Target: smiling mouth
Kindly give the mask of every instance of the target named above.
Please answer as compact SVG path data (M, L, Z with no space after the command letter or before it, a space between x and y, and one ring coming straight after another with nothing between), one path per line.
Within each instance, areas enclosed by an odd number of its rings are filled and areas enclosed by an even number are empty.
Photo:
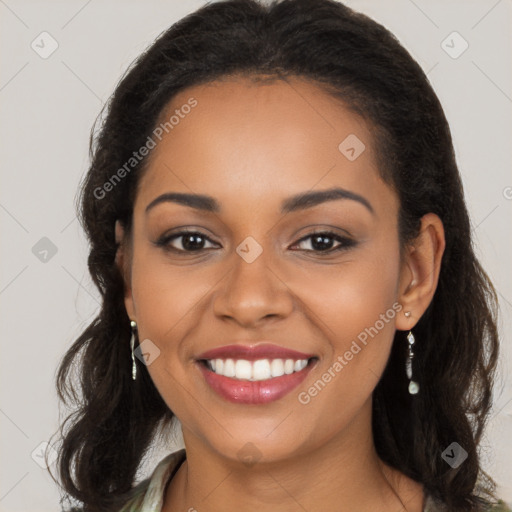
M223 358L198 360L198 362L211 372L217 375L241 381L269 381L284 376L300 372L318 360L317 356L306 359L277 358L269 359L259 359L251 361L245 359Z

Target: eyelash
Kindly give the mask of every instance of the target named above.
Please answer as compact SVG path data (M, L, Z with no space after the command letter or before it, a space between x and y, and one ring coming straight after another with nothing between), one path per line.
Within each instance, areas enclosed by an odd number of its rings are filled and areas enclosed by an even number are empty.
M306 252L311 252L322 255L329 255L336 252L346 250L354 246L358 243L350 238L341 236L333 232L327 231L315 231L298 240L292 247L297 245L306 240L318 235L324 235L341 243L340 246L323 251L315 250L302 250ZM198 235L209 242L214 243L211 239L200 231L185 230L171 235L165 235L155 242L156 246L164 248L164 250L176 253L189 254L199 253L208 249L200 249L193 251L189 251L175 248L170 246L171 241L182 237L186 235Z

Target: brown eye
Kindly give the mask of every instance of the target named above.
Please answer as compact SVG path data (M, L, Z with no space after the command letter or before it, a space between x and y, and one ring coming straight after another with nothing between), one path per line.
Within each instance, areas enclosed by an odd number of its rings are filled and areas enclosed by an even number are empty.
M167 250L178 252L198 252L205 249L205 243L214 243L205 235L198 231L183 231L170 235L166 235L160 238L156 243L157 246L163 247ZM178 241L175 246L175 241Z
M349 238L341 236L331 232L315 232L301 239L294 247L307 240L311 240L310 245L313 249L299 249L309 252L329 253L339 251L353 246L357 243ZM339 245L334 248L331 246L337 241Z

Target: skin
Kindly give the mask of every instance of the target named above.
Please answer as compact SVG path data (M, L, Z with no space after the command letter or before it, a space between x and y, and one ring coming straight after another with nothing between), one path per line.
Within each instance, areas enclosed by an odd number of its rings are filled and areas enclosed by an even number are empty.
M384 464L376 454L371 429L372 393L388 360L395 330L411 330L431 302L436 287L445 243L442 222L433 213L423 217L420 234L401 259L397 224L399 205L396 193L381 179L376 164L370 125L310 82L294 78L287 82L255 83L241 77L184 89L169 103L164 119L193 96L199 104L152 150L150 164L139 184L134 207L132 239L128 240L120 223L116 223L116 236L121 245L116 258L126 280L125 304L130 319L137 321L140 341L148 339L160 349L160 355L146 367L160 394L181 423L188 458L166 488L163 511L298 511L422 511L423 486ZM265 405L234 404L221 398L207 385L197 367L195 357L206 350L237 341L249 344L264 340L318 356L318 361L304 382L285 397ZM299 403L298 394L309 389L350 347L353 340L397 303L403 307L308 404ZM280 212L281 202L291 195L339 187L363 196L371 205L373 213L357 201L347 199L330 201L285 215ZM221 212L209 213L171 202L162 202L146 213L145 208L159 195L170 191L211 195L221 204ZM153 244L164 234L179 233L184 226L204 234L203 251L175 253ZM342 245L333 237L323 253L307 235L317 231L348 237L357 244L326 255L326 250ZM350 134L355 134L367 147L356 160L350 162L337 147ZM235 250L250 235L264 251L249 264ZM260 460L247 466L237 453L249 442L255 446ZM168 248L185 251L183 236L168 242Z

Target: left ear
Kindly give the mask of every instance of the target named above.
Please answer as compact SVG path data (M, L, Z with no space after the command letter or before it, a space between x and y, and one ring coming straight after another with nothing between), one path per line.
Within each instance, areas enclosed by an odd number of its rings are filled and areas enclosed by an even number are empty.
M437 287L445 244L444 228L441 220L436 214L428 213L421 218L420 234L407 246L405 257L400 274L399 293L398 300L403 308L402 312L410 312L409 317L398 315L395 326L399 330L410 330L419 320L431 302Z

